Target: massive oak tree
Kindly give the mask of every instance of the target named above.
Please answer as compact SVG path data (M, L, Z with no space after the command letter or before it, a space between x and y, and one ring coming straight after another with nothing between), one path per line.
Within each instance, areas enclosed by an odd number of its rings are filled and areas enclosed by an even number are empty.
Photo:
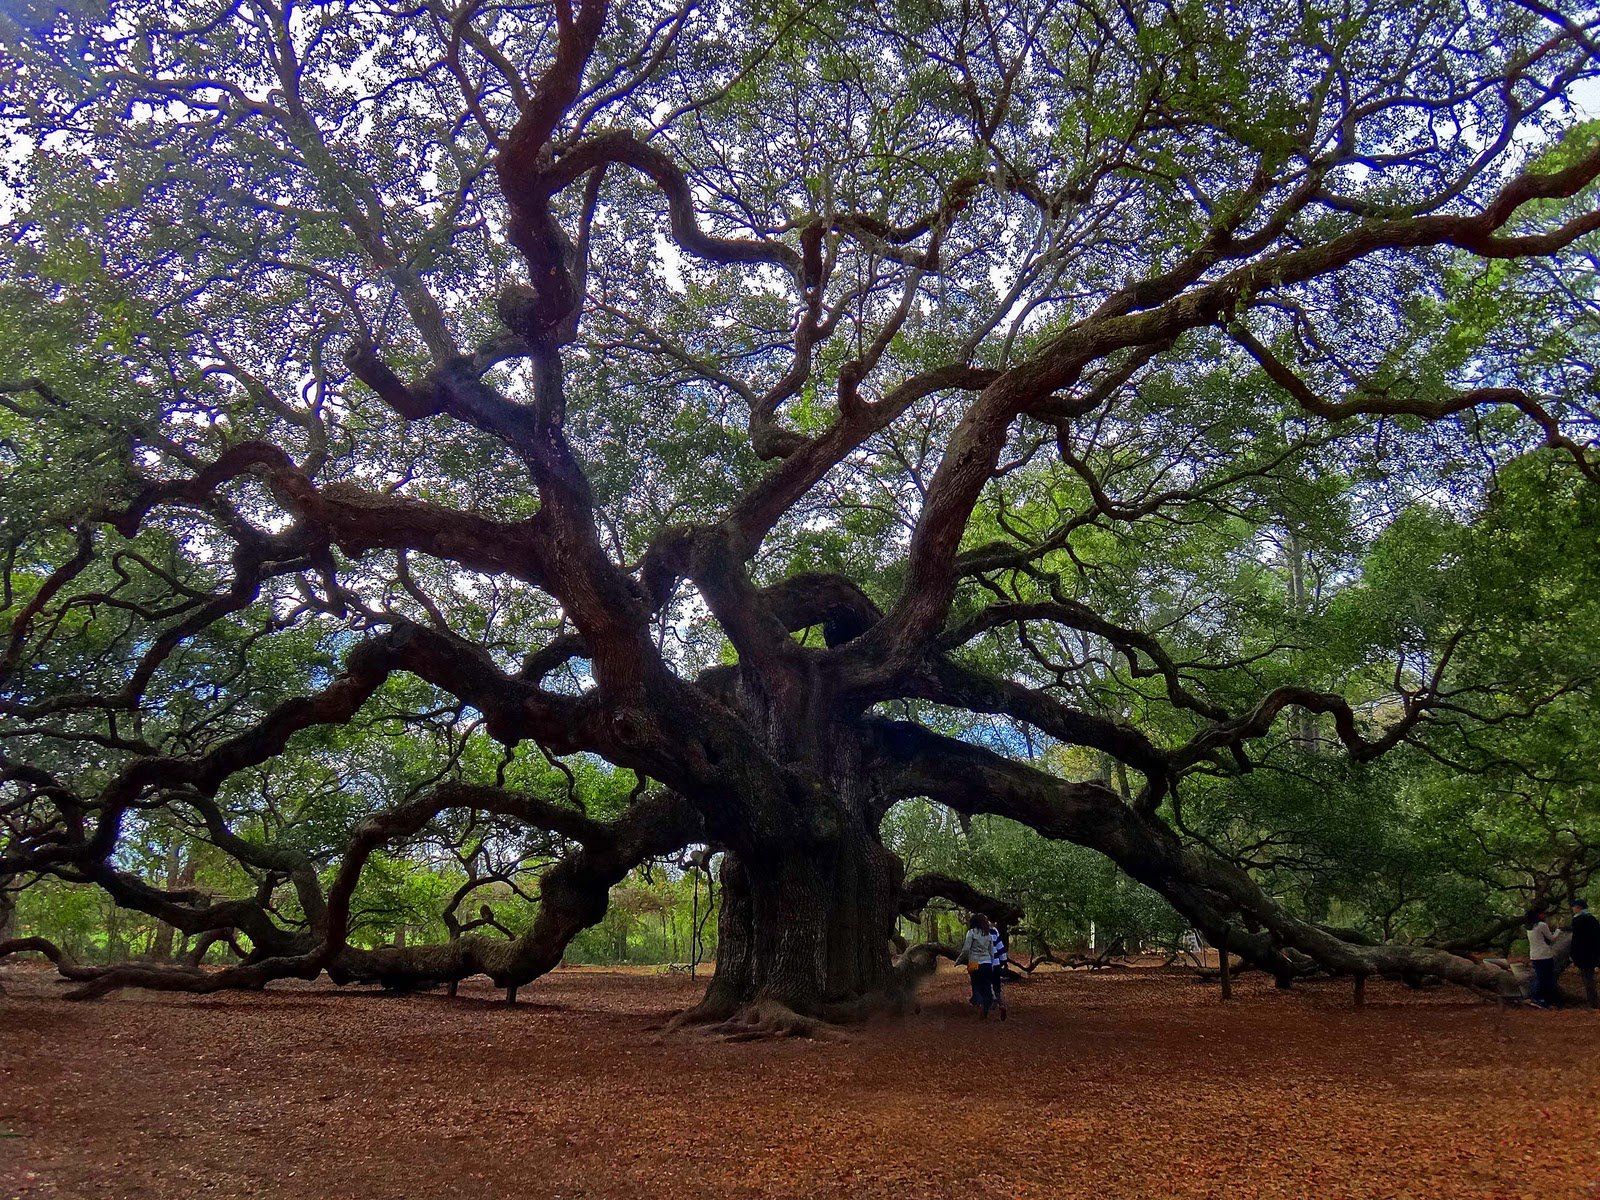
M1103 853L1210 936L1285 980L1304 970L1430 976L1499 991L1507 975L1437 948L1359 944L1291 914L1246 872L1180 832L1185 780L1245 771L1289 730L1361 762L1462 724L1505 721L1541 699L1455 671L1469 626L1372 663L1357 695L1255 672L1218 611L1155 580L1114 607L1095 589L1097 555L1136 532L1226 517L1262 529L1334 470L1403 475L1420 495L1442 456L1550 455L1556 475L1593 482L1589 339L1600 140L1581 117L1599 67L1594 11L1565 3L1101 3L1097 0L708 3L322 0L9 5L0 17L8 171L3 404L7 631L0 652L0 876L81 881L188 934L234 938L246 957L223 970L62 965L88 987L246 988L291 975L431 985L481 973L512 989L547 971L639 862L701 844L724 854L719 962L699 1015L794 1025L891 999L926 957L891 952L893 921L934 893L985 905L956 879L907 880L879 835L886 811L909 796L1012 820ZM375 951L350 945L351 899L369 856L463 814L552 835L566 850L541 878L537 918L526 932ZM127 832L163 813L237 861L237 895L151 886L120 857ZM634 772L639 786L613 812L587 812L582 791L517 787L519 763L586 759ZM315 755L343 764L326 786L297 793L343 831L332 854L272 832L282 796ZM410 729L450 747L434 770L391 787L369 757ZM1053 770L1049 746L1093 752L1105 771Z

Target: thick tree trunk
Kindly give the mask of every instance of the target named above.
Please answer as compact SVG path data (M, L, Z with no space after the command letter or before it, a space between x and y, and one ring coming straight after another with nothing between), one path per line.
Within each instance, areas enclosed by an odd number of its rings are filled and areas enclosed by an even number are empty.
M758 1033L813 1032L818 1020L845 1019L861 1014L891 995L896 977L890 948L904 874L900 862L880 840L881 798L866 782L858 739L829 719L837 704L828 682L815 676L810 662L797 659L782 664L793 669L762 676L740 672L727 677L724 698L762 738L772 758L795 768L793 791L752 791L739 820L714 830L724 850L716 970L705 997L683 1020L747 1023Z
M900 887L900 863L864 825L851 821L836 841L822 848L797 848L792 852L724 856L716 972L696 1017L724 1019L749 1006L778 1005L807 1017L849 1016L890 995L895 981L889 946Z

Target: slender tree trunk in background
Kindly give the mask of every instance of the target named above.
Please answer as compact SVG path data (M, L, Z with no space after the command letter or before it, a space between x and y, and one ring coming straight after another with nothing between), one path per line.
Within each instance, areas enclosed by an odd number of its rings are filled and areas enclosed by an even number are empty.
M697 978L697 970L700 957L699 902L699 868L691 867L693 873L692 884L693 888L690 935L691 946L689 967L691 980Z
M168 847L166 857L165 887L170 891L192 885L194 872L192 861L186 865L180 841L175 835ZM149 957L158 961L167 961L173 957L176 929L165 922L158 922L153 936Z
M106 959L110 962L123 962L127 957L127 947L122 933L121 908L114 903L107 906L108 910L105 922L106 938Z
M1133 795L1127 765L1117 760L1114 765L1115 789L1125 802L1130 802Z

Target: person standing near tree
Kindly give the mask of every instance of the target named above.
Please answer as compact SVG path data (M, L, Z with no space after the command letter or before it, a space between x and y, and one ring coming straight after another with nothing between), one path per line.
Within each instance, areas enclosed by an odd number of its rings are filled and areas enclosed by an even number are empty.
M973 913L969 919L969 927L956 962L966 964L971 988L970 1003L979 1008L981 1017L986 1019L994 1002L991 982L992 932L988 918L980 913Z
M1600 964L1600 919L1590 912L1586 900L1574 899L1572 903L1574 914L1571 924L1571 958L1582 980L1587 1001L1591 1008L1600 1008L1600 997L1597 993L1596 980L1596 969Z
M1544 910L1536 909L1529 912L1527 930L1530 963L1533 973L1533 983L1530 997L1534 1004L1546 1008L1554 1006L1558 1003L1555 967L1558 935L1548 922Z
M994 925L992 929L990 971L991 996L1003 1022L1007 1016L1007 1009L1003 997L1003 987L1006 981L1006 970L1008 962L1008 954L1003 931L1000 926Z

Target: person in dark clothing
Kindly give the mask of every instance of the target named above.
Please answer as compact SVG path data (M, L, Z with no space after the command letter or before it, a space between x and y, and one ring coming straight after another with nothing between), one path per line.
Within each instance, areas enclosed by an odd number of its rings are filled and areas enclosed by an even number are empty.
M992 941L990 970L990 990L994 1003L998 1009L1002 1022L1007 1018L1008 1011L1004 1001L1003 987L1006 982L1006 974L1009 958L1004 934L1000 926L994 925L992 929Z
M1571 924L1571 959L1582 980L1588 1002L1591 1008L1600 1008L1600 995L1597 995L1596 970L1600 963L1600 919L1588 910L1588 903L1582 899L1574 899L1573 904L1574 915Z

